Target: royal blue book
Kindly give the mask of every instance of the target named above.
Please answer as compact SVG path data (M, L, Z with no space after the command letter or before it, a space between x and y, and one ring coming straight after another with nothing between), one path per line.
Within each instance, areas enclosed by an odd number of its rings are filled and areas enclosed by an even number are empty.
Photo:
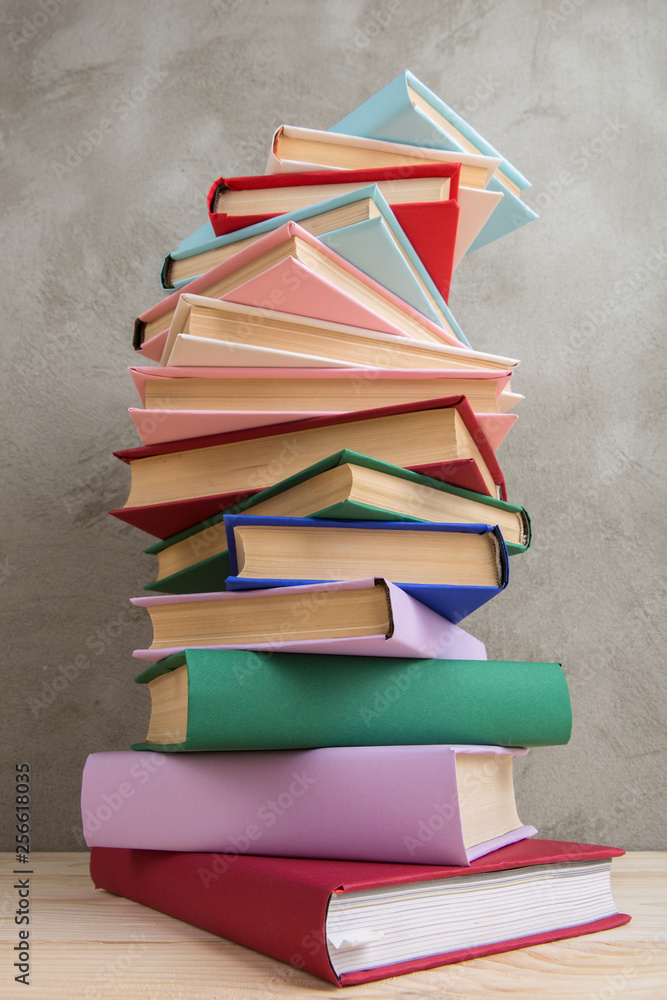
M457 623L502 591L508 584L509 568L507 549L498 527L485 524L463 524L357 521L229 515L224 517L231 573L226 582L227 591L290 586L351 579L371 575L390 579L395 585L448 620Z
M332 132L431 148L465 152L473 152L501 158L501 164L486 189L501 192L504 196L469 249L475 250L507 234L537 218L537 214L520 199L521 192L531 186L529 181L488 142L462 118L415 77L410 71L406 70L386 86L330 128Z

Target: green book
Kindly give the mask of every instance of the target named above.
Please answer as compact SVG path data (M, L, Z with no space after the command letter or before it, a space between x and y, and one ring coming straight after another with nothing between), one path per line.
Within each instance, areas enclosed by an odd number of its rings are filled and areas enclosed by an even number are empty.
M428 521L499 525L510 555L525 551L531 543L530 518L522 507L447 484L424 475L345 449L264 490L205 521L146 549L145 553L157 555L159 562L158 579L143 589L177 594L222 591L230 571L223 518L225 514L254 514L266 516L309 517L338 520Z
M151 717L146 741L133 748L172 751L260 750L347 746L438 744L467 744L529 747L564 744L570 739L572 719L567 682L559 664L503 661L422 659L210 649L198 648L171 655L151 665L136 678L137 683L148 685L151 696Z

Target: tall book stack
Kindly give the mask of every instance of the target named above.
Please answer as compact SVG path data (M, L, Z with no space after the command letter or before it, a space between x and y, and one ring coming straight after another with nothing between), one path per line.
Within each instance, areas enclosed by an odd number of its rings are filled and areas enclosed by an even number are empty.
M515 359L473 350L448 307L452 274L465 254L522 226L535 216L520 198L528 182L448 106L407 71L327 132L283 124L272 138L266 175L216 179L208 197L209 221L164 260L160 277L167 296L137 317L133 343L142 363L130 369L142 404L130 411L143 444L116 454L131 468L127 505L111 513L155 537L147 551L158 563L150 595L134 599L152 618L153 644L135 651L152 704L147 736L130 750L90 755L83 776L83 820L94 884L220 934L340 985L349 985L611 927L631 919L616 912L610 889L610 859L623 851L603 846L539 840L516 812L512 766L529 748L568 743L572 721L567 685L560 664L488 660L485 646L459 623L508 586L509 560L531 546L530 520L524 508L509 501L496 452L516 420Z

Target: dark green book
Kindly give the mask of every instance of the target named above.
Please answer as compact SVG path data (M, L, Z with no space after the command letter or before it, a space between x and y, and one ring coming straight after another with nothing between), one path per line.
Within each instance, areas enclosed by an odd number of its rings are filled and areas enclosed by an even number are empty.
M475 493L349 450L342 450L207 520L146 549L145 553L158 555L159 564L158 579L143 588L168 593L199 593L224 590L224 582L230 571L223 520L225 514L251 514L287 517L311 517L338 520L425 521L499 525L509 555L525 551L531 543L530 519L522 507L481 494Z
M571 707L566 679L558 663L401 658L191 648L156 662L138 676L136 682L149 685L152 707L147 739L133 749L194 751L286 749L343 746L438 744L468 744L530 747L568 743L571 732Z

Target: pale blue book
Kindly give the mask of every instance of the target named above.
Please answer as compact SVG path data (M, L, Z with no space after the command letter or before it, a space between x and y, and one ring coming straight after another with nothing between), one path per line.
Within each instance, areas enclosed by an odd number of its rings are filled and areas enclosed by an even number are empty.
M174 262L191 259L268 233L290 221L302 224L309 219L360 201L372 200L377 210L375 216L356 223L316 234L318 238L345 259L415 308L433 322L448 330L467 347L471 345L401 227L377 185L372 185L275 217L245 228L195 244L194 239L200 233L207 234L205 225L165 258L162 269L162 284L165 289L183 288L198 275L193 274L187 279L172 281L170 275ZM201 273L214 264L203 259Z
M209 218L199 229L198 229L180 242L178 249L180 251L186 251L190 250L215 239L215 233Z
M500 158L502 162L487 189L503 193L503 198L469 249L474 250L513 231L538 217L536 213L521 200L520 192L532 186L528 180L462 118L415 77L408 69L332 127L329 131L348 135L409 144L423 147L481 154Z

